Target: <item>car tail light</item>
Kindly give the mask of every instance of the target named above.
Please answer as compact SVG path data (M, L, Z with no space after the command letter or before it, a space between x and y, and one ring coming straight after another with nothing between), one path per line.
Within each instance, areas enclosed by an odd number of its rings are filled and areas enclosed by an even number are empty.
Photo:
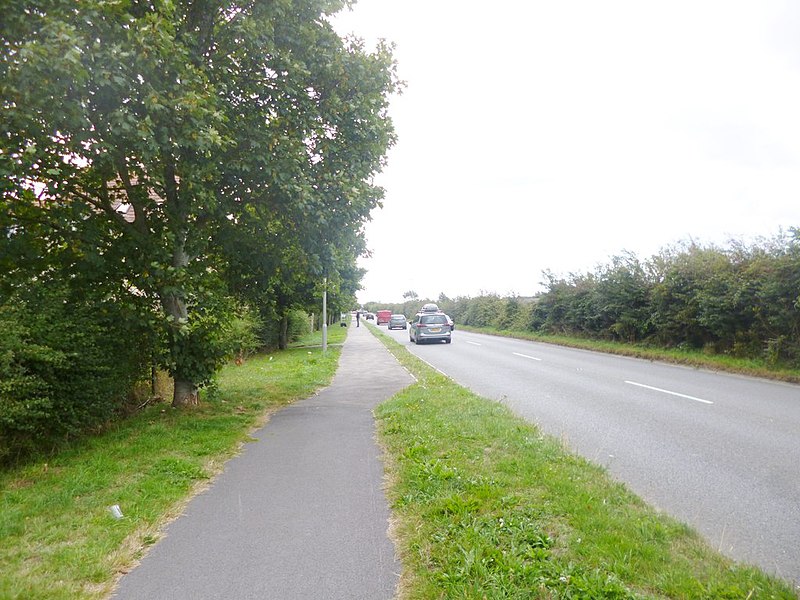
M420 323L419 322L418 327L423 328L421 327L425 327L428 325L424 323Z

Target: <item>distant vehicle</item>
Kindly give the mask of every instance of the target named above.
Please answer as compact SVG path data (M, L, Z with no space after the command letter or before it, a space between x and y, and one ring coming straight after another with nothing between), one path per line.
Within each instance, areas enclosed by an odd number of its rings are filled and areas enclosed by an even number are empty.
M407 329L407 321L405 316L401 314L392 314L387 325L389 330L397 328L400 329Z
M365 315L365 319L369 320L373 320L375 319L375 315L372 313L367 312Z
M379 325L386 323L388 324L392 314L391 310L378 310L376 313L377 317L376 324Z
M416 315L409 328L409 339L417 345L427 340L436 341L444 340L447 344L451 343L452 330L448 316L441 312L421 312Z

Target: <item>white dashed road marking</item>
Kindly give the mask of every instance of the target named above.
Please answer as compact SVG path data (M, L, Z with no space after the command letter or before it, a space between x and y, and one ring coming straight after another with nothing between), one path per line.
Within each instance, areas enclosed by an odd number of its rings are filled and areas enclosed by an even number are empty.
M707 404L714 404L714 402L707 400L684 394L659 388L635 382L631 381L625 381L625 383L636 386L651 390L676 396Z
M514 352L513 354L517 356L537 361L542 361L542 359L524 354Z

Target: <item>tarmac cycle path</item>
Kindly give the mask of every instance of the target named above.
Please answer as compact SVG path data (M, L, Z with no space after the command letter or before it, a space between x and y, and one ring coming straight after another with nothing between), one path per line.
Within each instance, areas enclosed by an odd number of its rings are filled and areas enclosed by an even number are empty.
M380 450L376 443L373 408L413 382L413 378L366 328L352 322L332 384L312 397L297 402L273 414L265 426L254 434L255 442L246 444L240 455L230 460L210 488L190 501L183 515L166 527L164 536L135 568L121 579L113 599L182 600L356 599L377 600L393 598L401 568L388 535L389 509L383 490L384 474Z

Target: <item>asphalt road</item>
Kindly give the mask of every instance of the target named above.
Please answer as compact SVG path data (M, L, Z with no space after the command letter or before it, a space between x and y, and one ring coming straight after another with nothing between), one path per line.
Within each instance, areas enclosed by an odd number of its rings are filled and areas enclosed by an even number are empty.
M520 415L538 424L545 431L562 439L577 453L608 468L611 474L651 504L693 526L716 548L729 556L800 584L800 386L511 339L455 330L452 344L410 345L407 331L393 330L391 334L421 358L462 385L486 397L502 401Z

